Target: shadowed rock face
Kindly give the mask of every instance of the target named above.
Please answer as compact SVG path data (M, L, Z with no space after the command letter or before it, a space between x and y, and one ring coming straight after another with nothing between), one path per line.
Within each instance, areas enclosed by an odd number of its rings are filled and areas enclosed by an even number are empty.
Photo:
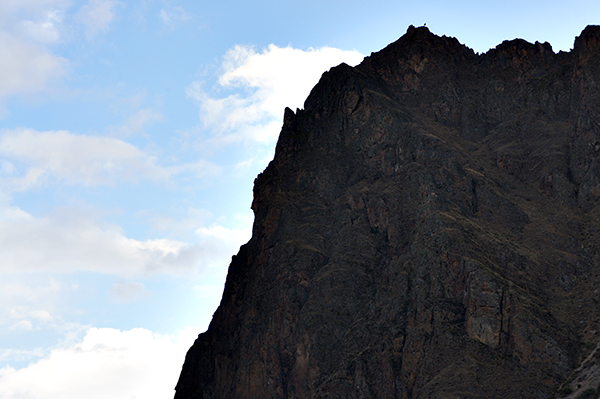
M252 238L232 259L222 299L207 332L200 335L188 353L176 390L175 399L245 398L549 398L568 383L577 392L594 371L582 363L599 342L600 293L600 27L588 26L576 40L572 52L554 54L550 45L513 39L480 56L453 38L435 36L426 27L410 28L400 39L353 68L343 64L325 73L306 101L304 110L287 110L274 159L255 182L253 207L255 218Z

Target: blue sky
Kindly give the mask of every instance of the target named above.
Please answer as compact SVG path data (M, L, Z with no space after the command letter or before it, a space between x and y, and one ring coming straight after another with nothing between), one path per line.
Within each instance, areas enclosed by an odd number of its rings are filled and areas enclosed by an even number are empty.
M147 0L1 0L0 5L0 398L170 398L185 354L196 335L206 329L220 298L229 260L249 238L253 217L250 207L253 179L271 160L285 107L299 108L322 73L343 61L352 65L400 37L410 25L426 24L435 34L453 36L477 52L484 52L507 39L550 42L555 50L569 51L575 38L587 24L600 23L600 2L580 2L402 1L206 2Z

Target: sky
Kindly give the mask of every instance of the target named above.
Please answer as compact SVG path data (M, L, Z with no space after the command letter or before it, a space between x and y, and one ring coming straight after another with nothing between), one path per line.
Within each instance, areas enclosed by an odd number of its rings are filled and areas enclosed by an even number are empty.
M551 43L555 52L571 50L574 39L589 24L600 24L600 1L376 1L293 1L42 0L0 0L0 399L172 398L185 353L197 335L206 330L220 299L230 259L250 237L253 215L250 208L253 181L272 158L285 107L302 108L304 100L323 72L342 62L353 65L402 36L409 25L426 25L433 33L454 37L480 54L511 38Z

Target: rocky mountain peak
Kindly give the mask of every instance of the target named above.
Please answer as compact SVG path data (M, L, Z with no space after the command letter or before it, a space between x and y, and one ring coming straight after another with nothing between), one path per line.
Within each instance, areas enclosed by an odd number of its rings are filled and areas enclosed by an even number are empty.
M433 54L437 57L443 57L457 51L463 51L472 52L472 50L458 42L456 38L444 36L439 36L432 33L426 26L416 27L410 25L405 34L396 41L377 53L377 57L382 58L401 58L410 59L413 54L418 53L424 54L429 53ZM394 54L398 57L393 57Z
M413 74L417 81L421 74L430 72L437 73L454 69L466 62L473 61L475 54L471 49L463 45L455 38L443 36L438 36L430 32L428 28L423 26L417 28L410 26L405 34L400 39L386 47L382 50L366 58L358 69L363 70L372 69L368 73L376 73L380 75L390 83L399 77L407 78L402 72ZM406 82L410 88L414 86L414 78L408 78L411 82Z
M436 36L424 27L410 27L404 36L355 67L342 64L325 73L307 98L304 109L286 111L274 159L255 181L253 208L255 215L252 238L231 261L222 299L208 330L200 335L188 353L176 390L176 399L225 398L536 398L571 397L596 391L600 383L600 367L596 361L600 339L600 127L597 49L598 27L587 27L576 40L573 52L555 54L548 43L531 43L518 39L504 42L484 54L477 54L453 38Z

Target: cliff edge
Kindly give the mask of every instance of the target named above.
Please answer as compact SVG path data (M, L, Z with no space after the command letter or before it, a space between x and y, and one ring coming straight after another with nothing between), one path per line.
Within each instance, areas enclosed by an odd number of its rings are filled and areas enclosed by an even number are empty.
M287 109L273 162L255 179L253 208L255 216L252 238L231 261L222 300L207 331L200 335L188 352L176 390L175 399L290 398L545 398L578 394L597 389L600 377L595 350L600 340L600 26L589 26L575 39L573 51L555 53L547 42L531 44L521 39L506 41L484 54L477 54L453 38L432 34L426 27L410 27L404 36L353 68L342 63L324 74L300 110Z

